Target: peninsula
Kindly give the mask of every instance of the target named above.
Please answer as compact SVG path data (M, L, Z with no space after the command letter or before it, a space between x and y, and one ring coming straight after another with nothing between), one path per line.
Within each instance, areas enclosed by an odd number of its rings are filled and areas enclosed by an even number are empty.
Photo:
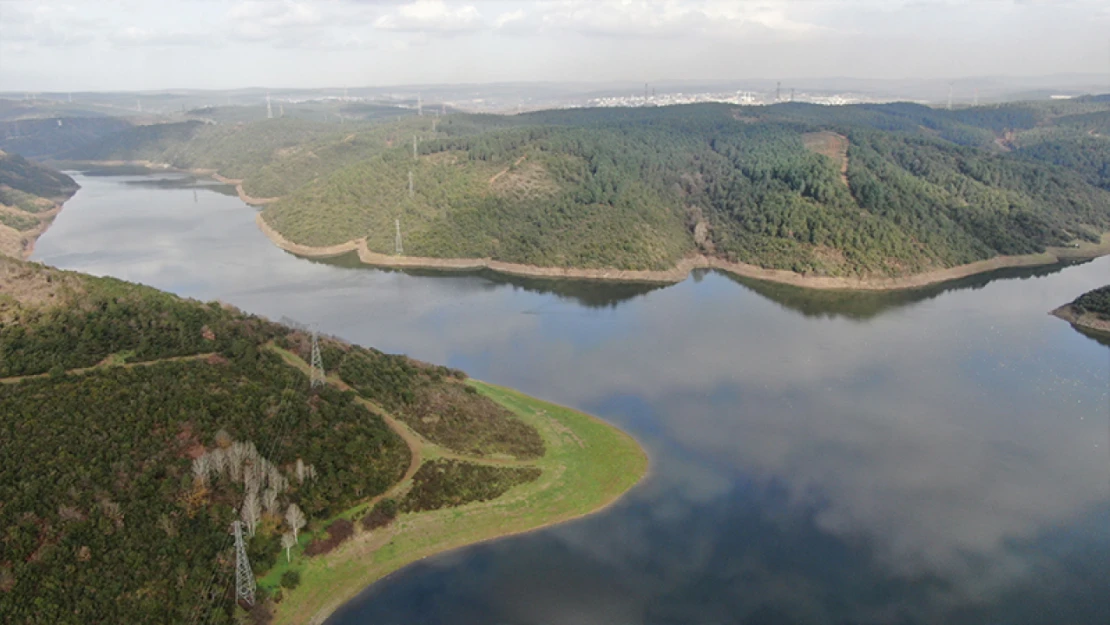
M1052 314L1070 323L1077 328L1099 335L1104 338L1110 338L1110 284L1085 293L1072 302L1054 310Z
M0 257L0 432L0 522L6 528L0 565L0 611L11 623L164 622L317 623L373 581L417 559L468 544L534 529L591 513L613 503L647 473L646 453L629 436L590 416L469 378L462 372L314 335L218 304L185 300L150 288ZM253 604L234 600L236 555L228 529L239 520L257 585ZM324 370L312 370L313 351L319 351Z

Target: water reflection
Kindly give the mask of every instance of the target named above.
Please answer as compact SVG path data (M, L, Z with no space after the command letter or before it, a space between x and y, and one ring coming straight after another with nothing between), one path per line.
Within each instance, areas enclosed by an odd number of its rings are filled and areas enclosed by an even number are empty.
M572 285L526 285L476 274L421 276L302 261L272 247L254 228L254 211L233 198L202 192L194 204L191 190L125 186L109 180L82 179L82 190L40 242L35 257L57 265L138 280L190 296L223 299L253 312L317 322L326 333L468 370L473 375L600 415L634 434L652 454L653 476L620 504L595 518L427 560L369 590L329 621L334 624L787 623L1108 623L1110 613L1110 441L1108 435L1110 352L1047 312L1106 281L1110 259L948 285L923 294L885 294L877 299L770 291L709 272L668 288L605 295L603 284L584 296Z
M968 289L980 289L995 281L1005 279L1024 279L1052 275L1070 266L1091 261L1084 260L1063 262L1046 266L1005 268L990 272L920 288L888 291L858 292L842 290L827 290L821 291L743 277L725 273L730 279L785 307L811 317L831 317L840 316L860 320L867 320L887 311L937 297L949 291Z
M410 276L440 279L462 279L490 290L495 290L505 285L531 293L556 295L559 299L573 302L588 308L615 308L620 304L668 286L664 284L640 283L627 283L617 284L584 280L564 280L511 276L488 270L468 271L451 271L424 269L378 269L367 266L360 261L355 251L343 255L327 258L315 258L299 257L311 262L344 268L399 273ZM474 277L482 278L480 282L473 282Z

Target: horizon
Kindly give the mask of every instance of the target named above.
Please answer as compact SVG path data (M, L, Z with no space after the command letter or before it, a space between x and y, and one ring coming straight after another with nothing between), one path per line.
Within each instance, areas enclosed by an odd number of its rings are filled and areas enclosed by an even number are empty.
M823 2L688 0L411 0L252 1L208 0L155 3L131 0L107 6L87 0L47 3L30 0L6 0L0 4L0 90L6 92L144 92L183 89L218 91L247 88L238 85L285 85L271 89L328 89L357 84L367 88L395 88L427 85L566 84L646 83L669 81L943 80L1072 74L1110 77L1110 7L1093 0L1074 0L1064 3L1021 0L988 0L957 5L933 0L842 0Z

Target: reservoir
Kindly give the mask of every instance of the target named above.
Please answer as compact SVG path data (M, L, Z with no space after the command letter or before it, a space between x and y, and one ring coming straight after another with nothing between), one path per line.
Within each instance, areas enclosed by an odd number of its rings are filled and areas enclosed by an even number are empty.
M348 257L314 262L276 249L255 227L255 212L226 187L181 177L76 177L81 189L37 243L33 261L135 281L188 297L220 300L272 319L292 318L349 341L465 370L473 376L599 416L635 436L651 456L651 475L614 506L586 519L426 559L369 588L329 618L328 625L776 625L1050 623L1106 625L1110 618L1110 349L1047 312L1110 280L1110 257L1080 264L1008 271L918 291L885 294L808 292L705 272L665 287L522 280L479 274L409 274L358 267Z

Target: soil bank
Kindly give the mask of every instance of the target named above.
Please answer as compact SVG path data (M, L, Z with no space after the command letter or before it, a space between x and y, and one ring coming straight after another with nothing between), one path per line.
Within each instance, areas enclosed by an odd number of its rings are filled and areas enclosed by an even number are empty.
M723 259L698 255L682 259L671 269L655 270L588 269L544 267L499 261L486 258L437 258L385 255L369 250L364 238L326 247L313 247L289 241L266 223L260 212L256 217L257 226L275 245L289 252L308 257L325 258L356 252L361 262L370 266L405 269L475 270L484 269L515 276L627 282L676 283L685 279L691 270L700 268L717 269L745 277L808 288L827 290L867 290L874 291L918 288L1005 268L1051 265L1066 260L1088 259L1110 254L1110 233L1104 234L1099 244L1084 243L1074 248L1048 248L1044 253L1016 256L1000 256L968 264L901 277L875 278L812 276L785 270L768 269L744 263L734 263Z

